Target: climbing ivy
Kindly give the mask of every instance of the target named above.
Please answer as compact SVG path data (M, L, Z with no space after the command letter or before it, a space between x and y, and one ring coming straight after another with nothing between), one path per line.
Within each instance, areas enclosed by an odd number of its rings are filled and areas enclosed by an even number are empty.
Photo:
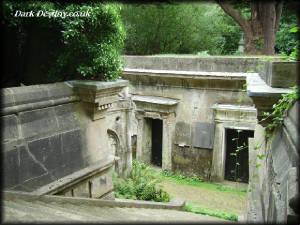
M264 116L262 120L260 122L264 121L271 118L271 122L266 126L266 136L267 138L271 137L272 133L276 127L278 127L283 121L287 114L287 111L296 100L299 99L299 86L294 86L293 88L292 86L293 92L285 94L283 94L281 99L279 99L277 103L272 106L273 111L271 112L264 112Z

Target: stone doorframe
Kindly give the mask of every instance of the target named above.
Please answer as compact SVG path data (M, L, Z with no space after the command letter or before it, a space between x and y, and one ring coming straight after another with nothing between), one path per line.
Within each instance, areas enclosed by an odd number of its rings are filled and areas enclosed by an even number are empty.
M211 181L220 182L224 180L225 172L226 145L225 141L226 139L226 129L254 130L257 123L256 115L256 111L255 107L251 106L241 106L221 104L217 104L213 105L215 125L216 123L214 142L212 163L211 176Z
M132 98L136 106L135 115L138 122L137 137L136 155L136 159L146 163L150 163L149 157L145 151L144 143L146 140L146 127L145 120L146 118L155 119L159 119L163 121L162 130L163 128L162 147L162 170L171 170L172 167L171 162L172 139L175 131L175 125L176 107L180 100L170 98L151 96L142 96L136 95Z

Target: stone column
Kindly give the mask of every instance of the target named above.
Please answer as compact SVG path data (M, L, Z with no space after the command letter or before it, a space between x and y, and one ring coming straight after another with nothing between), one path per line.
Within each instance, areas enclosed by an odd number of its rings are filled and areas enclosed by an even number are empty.
M175 126L175 114L173 113L171 113L166 116L163 117L163 134L162 153L162 169L165 170L170 170L171 172L172 166L172 134L174 134Z

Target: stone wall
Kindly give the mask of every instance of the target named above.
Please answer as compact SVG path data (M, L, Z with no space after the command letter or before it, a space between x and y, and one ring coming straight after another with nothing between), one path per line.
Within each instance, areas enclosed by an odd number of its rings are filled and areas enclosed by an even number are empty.
M3 180L4 189L34 192L38 194L53 194L57 193L75 196L101 197L112 192L112 175L109 169L114 163L114 157L110 153L108 143L107 122L105 118L93 119L84 102L68 83L56 83L55 84L39 85L2 89L2 109L1 116L2 128ZM116 107L112 101L112 108Z
M287 118L284 121L283 125L275 130L273 138L269 141L266 140L264 127L260 125L256 126L254 138L251 140L250 151L250 177L248 197L247 220L249 222L280 223L295 223L299 222L299 134L299 100L289 110ZM261 159L259 157L263 155L265 156Z
M195 71L218 72L246 72L249 70L257 70L257 67L260 63L260 57L210 57L186 56L180 56L182 57L175 56L171 57L171 56L166 57L158 56L124 56L125 68L138 69L149 69L166 70L189 71Z
M213 128L215 128L215 119L213 106L216 104L226 104L236 106L253 106L252 101L242 89L246 81L247 73L221 72L181 71L167 70L158 70L163 68L158 65L173 65L174 69L187 70L196 69L190 65L189 61L182 60L180 65L176 62L165 62L165 60L172 60L161 57L147 57L125 56L125 69L122 75L124 79L129 80L132 86L129 93L133 96L149 98L142 103L133 100L137 105L136 118L133 118L137 127L137 158L147 161L144 157L148 154L143 150L147 147L140 147L139 141L143 143L143 135L139 136L139 133L146 132L145 127L145 120L148 118L159 119L163 120L164 127L163 131L166 135L163 139L163 148L162 152L163 156L162 168L175 171L179 171L188 175L198 175L206 179L210 179L211 174L212 162L214 152L219 152L213 148L222 146L214 146L214 142L215 134ZM229 64L224 70L234 70ZM171 101L178 101L178 103L172 105ZM171 67L164 67L164 69L172 69ZM241 122L243 118L237 118ZM179 66L190 66L192 67L181 67ZM162 98L161 103L158 98ZM252 66L256 63L252 62ZM201 139L200 143L197 142Z

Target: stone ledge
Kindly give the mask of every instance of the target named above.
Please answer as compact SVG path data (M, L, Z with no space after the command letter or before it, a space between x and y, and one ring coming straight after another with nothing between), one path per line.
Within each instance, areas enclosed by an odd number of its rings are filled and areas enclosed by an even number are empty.
M110 155L107 159L101 160L97 162L90 166L57 180L40 188L36 190L31 192L31 193L35 195L39 195L54 194L64 190L96 174L109 168L114 162L114 157Z
M274 88L270 86L268 86L264 80L256 73L250 73L252 74L247 77L247 94L251 97L256 97L275 98L280 98L282 94L291 93L293 90L289 88Z
M151 96L133 95L132 98L133 101L148 103L156 104L161 105L165 105L170 106L178 104L180 100L176 99L166 98L167 97Z
M79 101L78 97L76 96L69 96L71 97L66 97L50 100L36 102L19 105L7 107L3 108L1 112L0 110L0 115L7 115L21 112L39 109L55 106L63 104L71 103Z
M50 195L44 195L42 196L30 193L23 192L9 191L3 191L3 199L6 200L22 199L28 201L41 201L47 203L53 202L62 203L69 203L79 205L86 205L100 207L115 207L138 208L161 209L171 209L176 210L183 211L185 207L185 201L180 200L175 198L173 201L167 203L146 201L134 200L119 199L113 200L107 200L87 198L71 197L66 197Z
M184 78L201 79L218 79L241 80L245 80L248 74L246 73L226 72L212 72L192 71L167 70L145 69L133 69L125 68L122 74L141 75L157 76L172 77Z
M67 84L71 85L72 87L76 87L89 89L94 90L101 90L118 87L124 87L128 85L130 83L126 80L120 80L108 82L109 81L103 81L79 80L73 80L71 81L67 81Z
M71 88L66 85L66 83L60 82L61 83L48 84L38 85L34 85L18 87L9 88L5 88L1 90L1 96L3 101L1 103L2 108L22 105L30 103L36 103L48 101L68 97L70 97L74 95Z
M293 90L289 88L275 88L268 86L262 78L256 73L250 73L252 74L247 77L247 93L249 97L251 97L257 109L257 114L258 122L263 126L267 125L269 121L270 120L266 120L262 122L264 112L272 112L272 108L275 103L281 98L283 93L284 94L291 93Z

